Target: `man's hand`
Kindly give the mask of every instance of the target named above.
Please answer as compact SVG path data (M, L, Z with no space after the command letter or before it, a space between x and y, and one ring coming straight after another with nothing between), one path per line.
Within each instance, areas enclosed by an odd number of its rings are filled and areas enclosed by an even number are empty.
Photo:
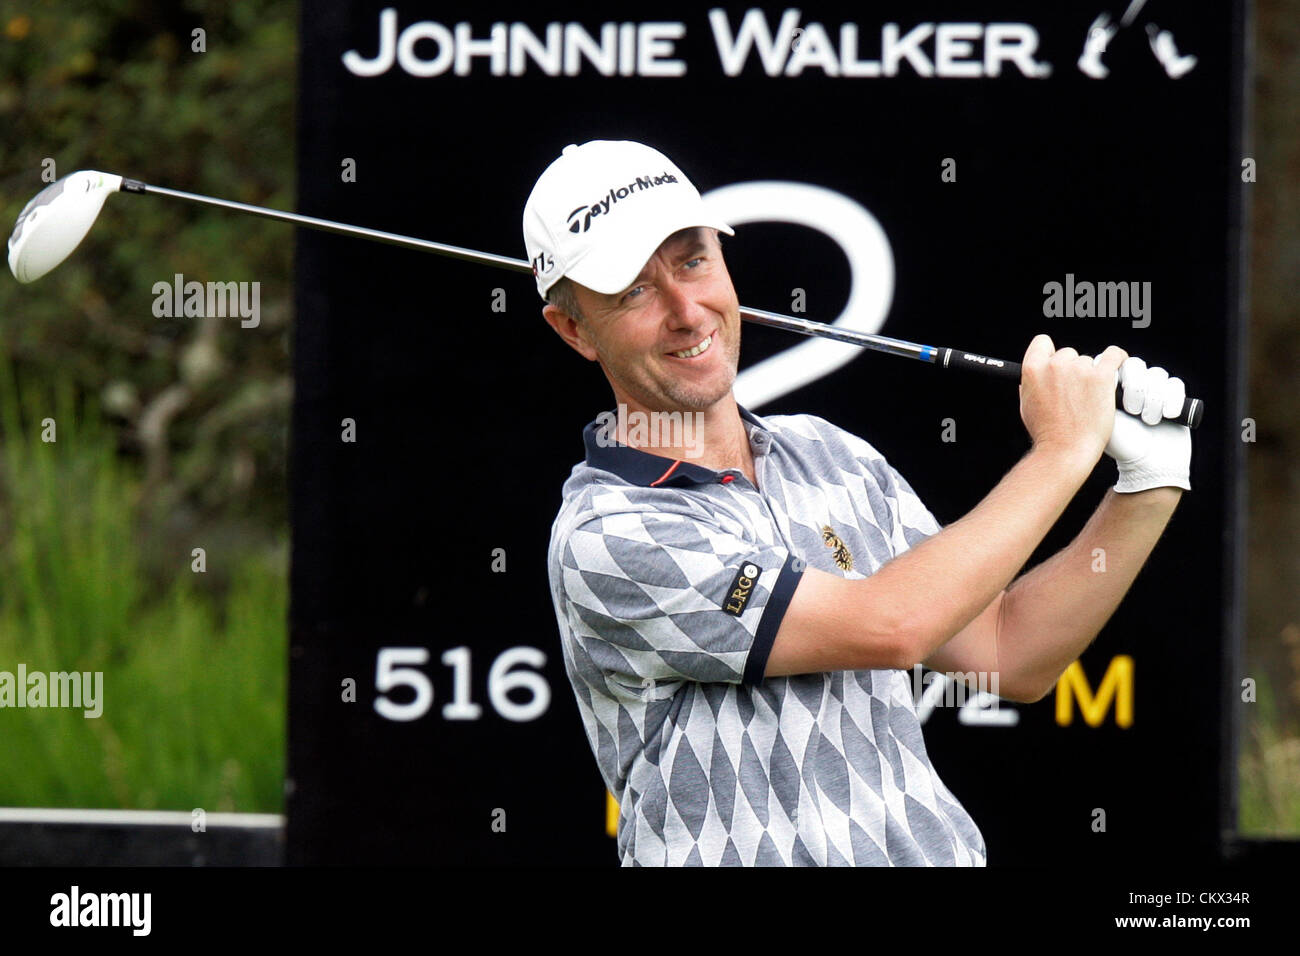
M1130 357L1122 364L1119 381L1122 389L1124 411L1116 410L1113 431L1104 452L1117 461L1119 477L1115 490L1121 493L1131 493L1167 486L1190 490L1191 433L1189 427L1163 419L1180 413L1185 397L1185 383L1158 367L1148 368L1142 358Z
M1126 351L1112 345L1098 357L1082 356L1073 348L1055 349L1050 337L1041 333L1031 341L1022 363L1020 394L1021 417L1035 446L1067 451L1092 465L1101 457L1115 427L1115 389L1119 369L1128 357Z

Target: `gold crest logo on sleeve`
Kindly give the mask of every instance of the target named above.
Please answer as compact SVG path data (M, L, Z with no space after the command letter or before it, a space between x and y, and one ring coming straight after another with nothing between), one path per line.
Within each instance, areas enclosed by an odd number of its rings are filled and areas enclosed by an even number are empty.
M853 558L851 552L829 525L823 525L822 534L824 544L833 550L833 557L836 564L841 570L848 571L853 570Z

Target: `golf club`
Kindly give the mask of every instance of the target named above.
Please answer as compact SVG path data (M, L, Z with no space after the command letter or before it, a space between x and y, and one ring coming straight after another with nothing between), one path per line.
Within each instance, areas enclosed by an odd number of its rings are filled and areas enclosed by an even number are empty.
M43 189L21 210L8 243L8 265L19 282L29 284L52 270L74 251L91 228L109 194L116 192L159 195L258 216L309 228L411 248L468 261L531 274L532 268L526 261L392 233L152 185L110 173L83 169L69 174ZM926 362L943 369L964 368L1019 381L1021 364L951 348L923 345L889 337L838 328L823 323L741 306L740 317L750 322ZM1185 399L1180 413L1166 419L1196 428L1201 422L1205 404L1191 397Z

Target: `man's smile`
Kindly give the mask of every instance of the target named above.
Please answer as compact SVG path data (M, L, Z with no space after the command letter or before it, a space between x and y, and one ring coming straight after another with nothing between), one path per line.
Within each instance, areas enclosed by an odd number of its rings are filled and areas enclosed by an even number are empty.
M685 350L670 352L667 354L680 359L690 359L703 353L709 349L713 342L714 334L710 334L694 346Z

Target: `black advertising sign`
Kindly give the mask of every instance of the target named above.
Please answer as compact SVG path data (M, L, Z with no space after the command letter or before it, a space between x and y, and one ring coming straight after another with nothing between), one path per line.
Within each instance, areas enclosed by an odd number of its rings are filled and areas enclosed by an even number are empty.
M299 211L522 259L521 210L535 180L566 144L606 138L645 141L673 158L736 233L723 247L742 305L1018 362L1035 333L1093 355L1113 343L1181 377L1208 408L1194 439L1192 486L1135 585L1092 645L1038 704L993 703L997 687L960 688L940 675L911 674L933 764L984 833L992 865L1212 858L1232 810L1229 781L1237 557L1240 351L1240 199L1251 158L1241 154L1242 10L1136 0L1126 5L1003 3L628 8L594 17L587 8L539 4L304 4L301 53ZM605 792L566 676L547 582L546 547L564 479L583 455L581 428L613 404L606 380L553 335L529 276L357 240L298 234L289 855L295 863L617 863ZM1029 447L1012 383L747 324L736 398L759 414L814 413L870 441L906 478L942 525L972 509ZM1032 566L1070 542L1116 478L1105 457L1031 561Z

